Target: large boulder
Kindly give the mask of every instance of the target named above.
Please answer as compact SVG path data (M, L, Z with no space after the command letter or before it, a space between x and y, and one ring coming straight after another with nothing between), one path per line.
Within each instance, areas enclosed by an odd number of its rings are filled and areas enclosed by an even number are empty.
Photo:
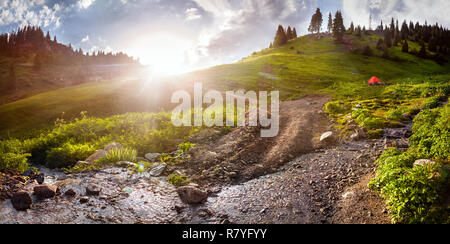
M35 186L34 189L34 195L35 195L39 198L43 199L52 198L56 196L57 188L58 187L50 185L42 184L44 185Z
M103 150L98 150L97 152L88 157L85 161L89 163L94 163L94 162L103 158L107 156L106 155L107 151Z
M30 208L32 203L32 199L28 192L19 192L15 194L14 194L12 198L11 199L12 204L15 209L19 211L24 211Z
M177 192L181 200L186 203L191 204L198 204L204 202L207 198L207 192L204 191L197 188L193 186L185 186L177 189Z

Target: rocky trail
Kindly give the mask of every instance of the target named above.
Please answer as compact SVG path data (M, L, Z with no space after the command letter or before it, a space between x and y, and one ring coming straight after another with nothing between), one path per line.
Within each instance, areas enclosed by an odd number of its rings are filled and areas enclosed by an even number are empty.
M373 163L386 147L394 144L400 147L406 146L410 125L395 129L386 129L384 138L377 140L364 139L345 142L338 142L329 138L319 138L332 128L321 109L328 99L324 96L311 96L298 100L281 104L280 135L274 138L262 139L258 137L260 128L238 128L225 135L213 130L202 132L192 138L198 144L186 156L183 162L175 166L163 166L161 175L148 172L138 173L125 167L113 167L93 172L69 174L59 171L40 168L43 179L28 181L19 176L2 176L2 194L4 201L0 200L0 223L390 223L388 213L379 197L367 188L368 181L373 177L376 169ZM186 187L178 188L168 183L167 175L176 171L186 175L194 182ZM14 201L24 204L31 200L30 209L18 212L13 205L14 193L20 191L28 192L27 196L19 196ZM42 188L37 194L36 187Z

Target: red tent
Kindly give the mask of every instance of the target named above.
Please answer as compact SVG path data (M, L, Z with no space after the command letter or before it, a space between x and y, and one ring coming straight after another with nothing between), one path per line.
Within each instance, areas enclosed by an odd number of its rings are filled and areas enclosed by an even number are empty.
M376 85L381 84L381 80L378 78L374 76L368 81L369 86L370 85Z

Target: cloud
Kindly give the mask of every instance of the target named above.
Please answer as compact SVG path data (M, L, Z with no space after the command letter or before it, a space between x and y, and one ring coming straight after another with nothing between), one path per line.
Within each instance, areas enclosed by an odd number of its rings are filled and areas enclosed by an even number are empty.
M369 20L369 15L372 14L378 26L381 20L385 23L389 23L392 17L400 21L407 20L418 21L423 23L427 20L429 24L433 24L437 22L445 26L450 26L450 16L448 13L448 9L450 9L450 1L446 0L343 0L343 12L346 23L350 23L351 20L359 24L368 26Z
M90 7L95 1L96 0L79 0L78 3L79 8L84 9L86 9ZM122 2L123 4L123 1Z
M52 8L47 5L45 0L32 0L28 1L14 0L0 0L0 27L5 26L11 26L15 25L19 26L32 25L38 25L44 27L48 27L52 25L57 28L60 24L62 9L59 4L54 4Z
M88 35L82 39L81 42L83 43L89 41L89 35Z
M201 19L202 17L203 16L199 14L199 10L196 8L190 8L185 11L186 17L186 19L187 21Z
M200 10L204 10L211 20L211 23L200 34L196 53L200 56L199 62L205 64L228 62L232 62L250 54L250 52L267 47L274 37L277 25L279 24L295 26L300 33L306 22L310 19L310 15L317 5L317 0L244 0L240 1L226 0L194 0Z

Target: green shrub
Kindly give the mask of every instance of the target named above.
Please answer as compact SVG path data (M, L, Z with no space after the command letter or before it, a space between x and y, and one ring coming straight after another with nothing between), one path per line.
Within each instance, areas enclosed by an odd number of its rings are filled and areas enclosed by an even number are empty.
M445 189L445 184L447 176L443 171L440 164L428 167L412 167L416 158L410 152L402 153L397 150L393 149L384 153L376 162L378 166L377 176L368 184L370 188L378 191L385 198L386 202L390 209L391 216L394 223L406 223L410 224L419 223L440 223L449 221L445 211L442 207L442 194Z
M448 162L450 158L450 148L449 144L450 140L450 103L445 106L446 107L429 110L424 110L414 119L413 134L409 140L410 144L410 151L421 158L428 158L438 160L443 160Z
M192 148L196 146L196 144L193 144L189 142L185 142L187 143L183 143L179 145L178 146L178 150L182 151L180 152L182 153L186 153Z
M28 158L32 155L25 153L26 154L6 153L0 153L0 171L9 170L14 171L20 173L22 173L29 169L30 167L28 163Z
M355 118L355 122L360 126L368 130L379 129L383 128L384 127L384 123L382 119L377 117L373 115L371 111L367 109L356 109L358 110L354 110L352 114L353 118Z
M173 185L178 187L181 186L187 185L190 181L187 177L182 175L176 174L172 174L168 176L168 179L169 183Z
M69 143L65 143L60 147L50 149L47 154L46 161L46 167L51 168L61 168L73 166L79 161L83 161L91 155L96 151L94 147L90 145L85 145L81 144L73 145Z
M137 151L133 149L125 148L116 148L107 153L105 157L99 160L97 163L101 165L109 165L124 161L131 162L137 162Z

